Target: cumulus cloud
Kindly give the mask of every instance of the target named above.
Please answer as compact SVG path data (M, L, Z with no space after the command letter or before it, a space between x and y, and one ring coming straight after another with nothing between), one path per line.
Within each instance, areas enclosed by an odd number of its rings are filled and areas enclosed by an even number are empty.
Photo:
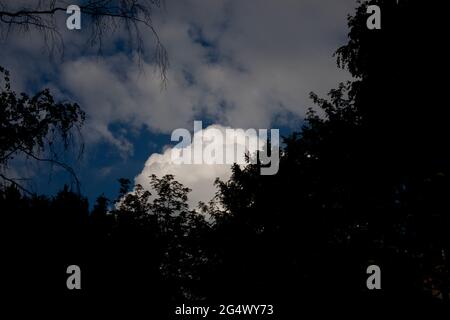
M237 130L233 129L233 135L226 140L227 130L232 128L216 125L211 125L205 129L195 132L192 137L191 141L201 141L201 145L197 144L202 152L203 156L203 160L201 164L194 164L193 144L182 141L174 147L166 147L162 153L158 153L152 154L145 164L144 168L140 174L135 178L135 183L140 184L146 188L149 188L149 177L153 174L161 177L167 174L171 174L175 176L176 180L193 190L189 195L189 203L191 208L195 208L200 200L206 203L214 197L216 191L213 184L216 178L227 181L231 175L231 167L232 163L226 163L226 157L232 155L236 163L243 165L246 163L244 155L237 152L238 148L246 149L246 138L249 137L257 142L260 150L265 144L264 139L251 131ZM189 163L179 161L186 154L191 155ZM220 156L214 152L210 150L220 150Z

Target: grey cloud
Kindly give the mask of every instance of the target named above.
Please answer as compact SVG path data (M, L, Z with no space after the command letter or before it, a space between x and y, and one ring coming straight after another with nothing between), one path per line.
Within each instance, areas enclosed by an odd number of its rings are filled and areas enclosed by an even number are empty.
M113 37L107 38L104 45L108 54L103 57L88 55L81 45L80 35L64 32L67 49L65 60L54 64L49 63L42 52L36 50L40 45L35 37L16 38L11 41L11 47L1 56L19 75L18 85L23 87L32 79L35 84L41 80L37 75L48 74L42 83L60 89L60 93L68 93L74 100L79 101L90 116L89 127L93 143L103 138L123 149L127 149L126 142L108 132L108 125L116 121L121 121L135 127L144 126L155 132L169 132L178 127L189 125L192 119L207 116L217 123L238 127L269 127L275 118L281 118L287 113L300 118L304 116L306 108L311 105L308 97L311 90L323 94L339 82L349 78L347 72L337 69L332 53L344 42L346 31L346 17L355 5L354 0L259 1L255 0L239 1L169 1L166 11L155 16L155 24L169 53L170 65L167 88L161 91L161 83L151 59L147 59L139 69L135 56L114 52L114 45L118 39L124 39L125 34L120 32ZM150 53L154 47L154 40L149 32L144 33L144 44ZM29 61L16 61L15 56L29 57ZM193 27L197 33L197 42L193 38ZM217 55L217 59L210 60L211 53ZM212 46L203 45L199 38Z
M124 157L133 152L133 145L122 135L109 129L111 124L120 122L132 131L143 127L153 132L169 133L176 128L191 128L193 120L206 118L219 125L237 128L266 128L293 124L295 119L302 119L311 103L308 96L311 90L323 95L340 82L349 79L349 74L337 68L333 54L337 48L345 43L347 30L347 14L351 13L356 4L354 0L305 0L301 1L277 0L216 1L198 0L167 0L166 12L156 12L154 23L168 52L170 61L167 86L163 90L151 54L155 46L154 39L149 31L142 27L144 46L147 53L139 66L135 52L117 51L117 43L126 43L126 33L120 30L103 40L104 55L100 57L83 45L89 36L87 29L80 33L63 32L66 49L64 59L49 60L42 46L42 39L33 34L23 34L19 37L9 37L0 54L1 64L11 69L17 88L49 86L60 96L79 102L89 116L83 133L89 147L103 140L112 143ZM200 167L195 170L176 169L181 179L195 188L191 201L206 200L213 193L212 184L216 175L226 179L230 173L228 167ZM143 182L148 170L163 174L175 169L155 164L149 159L146 166L135 181Z

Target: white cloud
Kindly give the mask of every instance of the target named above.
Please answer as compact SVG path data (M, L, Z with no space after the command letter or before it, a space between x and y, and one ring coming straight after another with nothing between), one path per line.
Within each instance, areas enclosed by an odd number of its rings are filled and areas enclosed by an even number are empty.
M160 154L156 153L151 155L147 161L143 170L135 179L135 184L140 184L146 188L149 188L149 177L153 174L159 177L169 174L174 175L176 180L188 187L193 190L189 195L189 203L191 208L195 208L199 201L207 203L215 194L216 190L213 183L217 177L224 181L228 180L231 175L231 164L178 164L173 160L172 151L175 150L177 154L181 151L185 152L191 149L192 145L185 145L181 148L173 149L176 147L166 147L164 151ZM224 157L235 152L235 147L239 144L245 147L243 143L246 136L243 130L235 130L236 143L231 143L225 139L221 139L226 135L226 129L232 129L218 125L211 125L204 130L195 132L192 138L192 141L199 138L203 141L202 146L203 150L219 149L223 150ZM235 159L237 163L244 164L245 160L243 156ZM264 144L264 140L258 139L259 147Z

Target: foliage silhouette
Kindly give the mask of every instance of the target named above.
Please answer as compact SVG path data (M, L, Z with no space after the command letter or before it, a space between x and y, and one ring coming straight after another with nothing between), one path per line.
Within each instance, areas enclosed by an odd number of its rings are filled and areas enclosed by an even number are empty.
M78 134L78 141L82 140L80 131L85 119L85 114L76 103L56 102L48 89L43 90L30 97L25 93L18 94L11 89L9 72L0 66L0 72L3 76L3 87L0 93L0 178L5 182L12 183L25 192L30 193L18 180L8 175L9 163L16 157L24 157L36 161L45 162L62 167L71 174L78 186L78 180L72 168L59 160L58 156L60 151L57 146L61 143L65 152L75 140L73 130ZM81 141L80 149L80 155L84 149Z

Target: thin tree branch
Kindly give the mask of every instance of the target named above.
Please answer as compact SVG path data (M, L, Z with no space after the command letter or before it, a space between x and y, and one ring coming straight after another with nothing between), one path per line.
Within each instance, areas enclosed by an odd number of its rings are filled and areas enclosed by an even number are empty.
M33 193L18 183L13 179L7 177L0 173L0 178L11 183L15 186L19 188L19 189L32 196L36 195Z
M55 164L61 167L71 174L71 175L74 179L75 180L78 194L80 194L80 184L79 180L74 171L70 166L59 161L55 159L53 159L41 158L35 155L28 151L21 148L20 150L23 152L28 156L38 161L44 162L48 162L52 164Z

